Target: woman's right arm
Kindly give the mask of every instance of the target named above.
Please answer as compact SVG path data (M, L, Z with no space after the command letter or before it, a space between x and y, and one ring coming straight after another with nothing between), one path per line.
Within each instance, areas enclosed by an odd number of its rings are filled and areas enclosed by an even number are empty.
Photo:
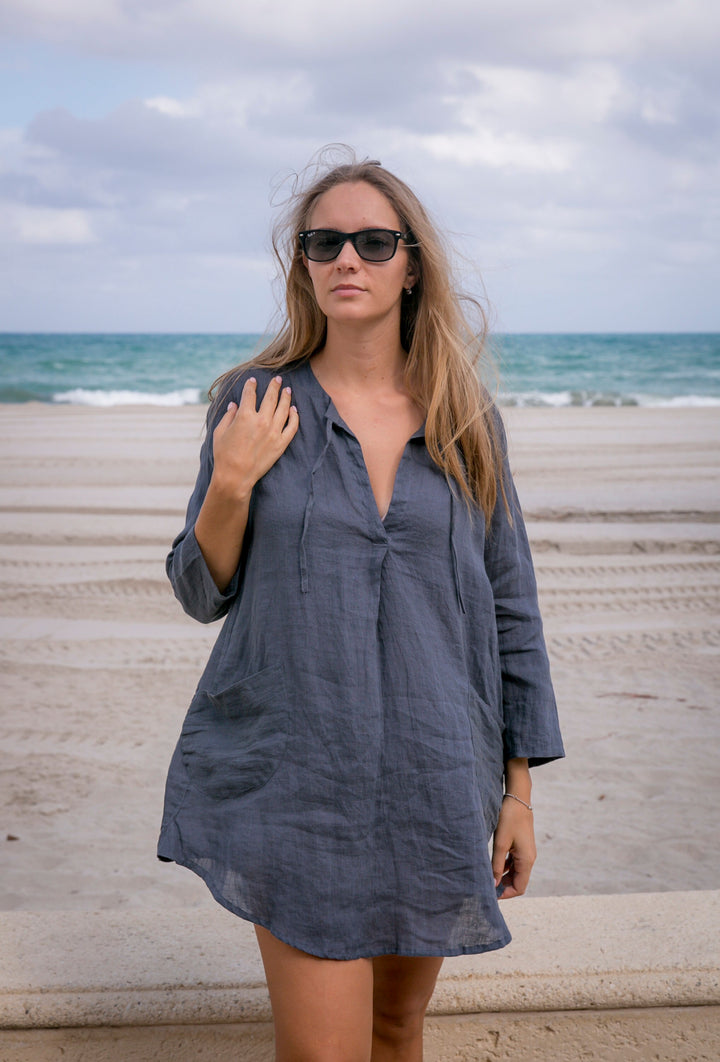
M298 411L292 406L289 388L281 389L281 377L271 379L258 409L256 380L251 377L244 384L239 403L230 402L225 413L203 445L200 473L189 503L185 528L175 540L165 564L176 596L187 613L201 622L210 622L224 615L237 591L239 565L253 487L285 451L298 429Z
M221 592L225 591L238 567L248 516L250 499L253 487L281 456L296 433L298 426L298 412L291 404L290 388L281 389L282 380L279 376L271 379L258 409L256 380L251 376L244 385L239 404L231 402L213 433L214 466L209 486L195 524L195 537L215 584Z

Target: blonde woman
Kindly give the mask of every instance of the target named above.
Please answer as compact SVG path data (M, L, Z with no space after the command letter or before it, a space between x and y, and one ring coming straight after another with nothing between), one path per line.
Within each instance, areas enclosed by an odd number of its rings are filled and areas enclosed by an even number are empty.
M272 1001L278 1062L373 1062L421 1059L423 1019L443 957L502 948L511 939L497 902L524 893L535 857L529 767L563 755L526 534L507 465L500 417L479 381L475 361L483 346L467 325L440 237L411 189L377 163L352 161L329 169L296 195L276 247L286 285L286 319L277 336L257 358L221 377L210 409L198 480L166 568L184 610L204 623L228 615L188 712L169 772L159 855L196 871L222 905L255 925Z

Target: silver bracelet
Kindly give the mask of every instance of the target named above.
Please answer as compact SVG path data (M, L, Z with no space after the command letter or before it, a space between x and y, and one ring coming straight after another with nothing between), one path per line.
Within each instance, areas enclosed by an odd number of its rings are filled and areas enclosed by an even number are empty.
M523 800L514 794L508 792L504 792L504 798L509 797L520 803L532 812L534 807L529 803L527 803Z

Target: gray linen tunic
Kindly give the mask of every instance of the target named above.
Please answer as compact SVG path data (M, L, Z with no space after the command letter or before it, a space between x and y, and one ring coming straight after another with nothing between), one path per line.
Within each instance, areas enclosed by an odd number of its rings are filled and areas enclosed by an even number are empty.
M502 798L504 759L527 756L532 766L563 755L526 534L511 480L512 527L500 502L486 537L482 511L471 512L428 455L422 427L406 443L385 520L378 512L359 444L306 362L282 373L299 411L300 429L285 453L255 487L239 568L224 594L214 586L193 530L212 473L212 416L185 525L166 560L169 577L185 612L205 623L228 614L189 708L169 771L158 856L195 870L222 905L303 951L337 960L388 954L427 956L481 952L502 947L511 939L498 905L488 853ZM254 369L261 396L272 374ZM238 401L247 372L230 393Z

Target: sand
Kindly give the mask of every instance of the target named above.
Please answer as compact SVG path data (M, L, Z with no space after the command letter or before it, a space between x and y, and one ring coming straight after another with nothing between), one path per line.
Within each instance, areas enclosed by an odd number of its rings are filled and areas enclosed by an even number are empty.
M2 672L0 791L0 909L81 909L212 905L205 886L185 869L156 862L155 847L166 767L190 698L218 628L198 625L183 615L165 578L163 561L172 537L182 526L185 504L195 477L203 409L91 408L0 405L0 665ZM531 885L532 895L711 889L719 886L717 747L720 733L720 417L714 409L566 409L508 410L513 464L533 546L545 623L568 757L533 773L539 857Z

